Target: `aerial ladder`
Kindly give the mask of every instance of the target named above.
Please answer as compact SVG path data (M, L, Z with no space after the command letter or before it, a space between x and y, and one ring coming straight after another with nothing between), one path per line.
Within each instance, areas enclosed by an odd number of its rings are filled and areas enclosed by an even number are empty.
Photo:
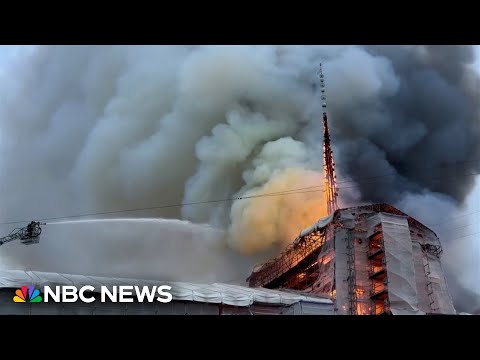
M20 240L21 244L29 245L39 243L39 237L42 231L41 225L46 225L46 223L42 223L37 221L33 221L26 226L26 227L14 229L9 235L0 238L0 246L4 244L16 240Z

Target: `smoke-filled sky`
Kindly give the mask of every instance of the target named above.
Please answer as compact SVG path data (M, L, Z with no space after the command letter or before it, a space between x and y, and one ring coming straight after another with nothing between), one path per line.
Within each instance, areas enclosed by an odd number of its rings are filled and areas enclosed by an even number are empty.
M479 85L474 47L462 46L55 46L0 48L0 197L0 222L196 202L282 192L322 184L322 155L321 100L316 72L320 60L324 63L332 138L342 207L367 202L389 202L429 225L439 234L446 250L444 260L456 305L463 309L480 305L462 293L464 287L480 293L478 285L480 250L478 245L480 189L474 190L475 173L480 172ZM156 217L180 219L207 226L175 221L154 222L128 221L71 223L45 226L41 248L6 245L0 253L4 266L41 270L144 277L178 277L183 280L226 281L247 276L252 264L277 252L326 211L322 192L302 193L187 206L115 215L130 217Z

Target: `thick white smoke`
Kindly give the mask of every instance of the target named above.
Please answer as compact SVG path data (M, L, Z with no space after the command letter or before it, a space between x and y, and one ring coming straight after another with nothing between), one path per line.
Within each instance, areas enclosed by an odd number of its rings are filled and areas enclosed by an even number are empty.
M322 149L321 104L316 71L320 60L324 65L334 148L343 205L355 205L362 201L386 201L417 213L420 221L429 213L417 211L439 193L436 209L446 217L463 199L471 183L437 187L423 171L402 171L407 162L436 164L443 161L445 134L455 133L464 145L452 150L447 161L471 160L474 153L468 146L479 133L472 130L466 99L455 72L468 61L468 54L452 69L441 68L436 50L425 47L296 46L55 46L38 48L5 72L0 85L0 194L2 199L0 222L180 204L244 197L248 199L179 206L128 213L124 216L181 218L196 223L209 223L220 231L182 224L177 236L166 223L146 226L93 224L45 226L50 245L19 250L12 245L1 249L0 258L10 266L38 268L81 272L113 274L113 268L124 275L156 277L173 276L215 280L207 266L212 263L205 240L209 232L216 249L215 276L223 281L235 272L244 279L254 261L270 256L289 243L298 232L326 213L322 193L312 186L322 185ZM435 115L426 104L443 103L446 96L455 100L453 107L464 108L457 121L465 130L455 127L453 118ZM364 183L361 178L387 173L396 175ZM75 248L83 265L75 265L75 256L60 256ZM318 191L282 195L289 190L307 188ZM417 90L421 92L415 104L408 96ZM4 233L12 230L10 225L0 227ZM95 240L84 241L85 231ZM158 228L159 237L153 236L153 226ZM106 261L100 266L98 254Z

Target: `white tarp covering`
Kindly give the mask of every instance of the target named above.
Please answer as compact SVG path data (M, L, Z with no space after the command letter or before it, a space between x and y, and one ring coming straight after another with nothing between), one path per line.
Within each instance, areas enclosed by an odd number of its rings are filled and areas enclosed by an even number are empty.
M283 305L291 305L303 301L314 303L332 304L331 300L313 296L306 296L295 293L261 288L251 288L237 285L223 284L218 283L212 284L200 284L181 282L166 282L146 280L111 278L64 274L27 271L0 271L0 288L19 288L23 285L33 285L38 288L43 288L43 286L70 285L74 285L80 287L86 285L94 286L97 290L100 286L106 286L111 289L115 285L124 285L153 286L168 285L172 286L171 292L174 300L187 301L192 301L223 304L235 306L249 306L255 303L263 303Z
M335 241L335 249L336 253L335 258L335 268L334 272L336 288L336 300L337 314L341 315L345 315L349 314L349 301L348 282L349 278L347 248L347 242L352 239L348 236L348 231L344 229L337 229L334 241Z
M328 225L333 219L334 215L334 213L332 213L332 214L324 218L322 218L312 226L308 228L301 231L299 236L300 238L313 232L321 229Z
M409 226L406 217L383 213L381 213L381 219L383 231L388 279L388 288L391 313L410 313L415 314L418 310L418 304L416 286L415 272L413 262L412 242L410 236Z
M436 308L439 313L444 314L456 314L450 294L448 290L446 282L441 265L440 260L432 255L426 255L426 259L429 263L430 275L430 280L432 284L433 292L434 308Z
M427 283L427 279L425 271L424 255L421 246L418 242L412 242L413 257L415 270L415 274L417 287L417 296L418 308L422 311L429 313L433 312L432 311L431 300L428 293Z

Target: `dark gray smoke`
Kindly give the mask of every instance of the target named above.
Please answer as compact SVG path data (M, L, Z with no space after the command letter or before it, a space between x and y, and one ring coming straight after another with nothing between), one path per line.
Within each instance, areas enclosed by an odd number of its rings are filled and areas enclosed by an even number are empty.
M475 61L473 47L467 46L425 46L419 47L377 46L366 49L376 56L386 56L398 81L394 92L380 91L376 94L355 102L348 108L341 104L332 109L333 129L338 149L337 162L341 172L350 176L358 183L363 198L373 201L385 201L393 203L400 200L406 192L419 192L425 190L449 195L460 203L464 201L474 182L474 177L467 175L480 170L480 128L478 113L478 77L469 66ZM391 173L397 176L362 180L366 177ZM364 70L360 67L355 70L360 73Z
M7 70L0 85L0 199L0 222L176 204L214 200L284 191L322 184L322 153L321 102L316 72L320 60L324 65L334 154L337 165L342 206L368 202L388 202L412 211L419 220L428 219L432 202L438 217L447 217L460 208L475 181L472 173L480 171L480 127L478 117L478 77L471 68L474 58L473 47L464 46L42 46ZM129 217L170 217L211 224L226 231L225 236L211 233L221 250L225 244L239 253L269 255L291 241L299 231L326 213L322 192L316 192L174 207L124 214ZM159 242L167 243L157 261L166 257L197 261L203 266L211 260L205 256L183 257L186 251L202 254L206 236L175 239L159 230ZM139 257L117 256L130 251L132 238L140 244L157 240L139 233L138 227L119 239L114 252L110 252L111 235L100 252L113 257L105 264L121 261L122 274L133 273ZM248 261L227 261L217 264L216 274L239 272L239 278L246 278L251 265ZM2 251L0 255L10 263L26 266L36 250L24 254ZM49 258L42 253L45 271L53 258L56 271L62 267L62 257ZM81 233L68 243L85 244L84 254L88 254L88 244L81 242ZM162 267L152 265L152 276L162 277ZM450 251L461 261L466 251ZM48 242L62 247L62 238ZM143 264L142 277L150 266ZM195 234L191 229L178 234ZM195 280L204 274L196 270Z

